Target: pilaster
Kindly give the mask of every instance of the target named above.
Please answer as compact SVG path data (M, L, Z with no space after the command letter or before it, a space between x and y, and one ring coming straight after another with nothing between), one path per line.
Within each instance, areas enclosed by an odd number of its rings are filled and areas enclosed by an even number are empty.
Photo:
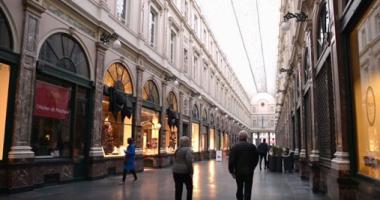
M17 78L16 88L14 125L12 146L8 156L10 160L30 158L34 158L34 152L32 151L30 138L33 113L33 108L34 88L36 68L36 62L38 58L37 51L37 39L40 25L40 19L41 15L45 10L42 5L42 2L31 0L25 0L24 3L25 8L22 44L20 66Z
M160 154L164 154L168 153L166 151L165 145L166 147L166 137L168 129L167 131L166 128L167 124L166 115L166 110L168 107L168 105L166 97L167 81L163 80L165 81L162 81L162 91L161 93L162 111L160 116L161 128L159 132L160 132Z
M95 76L95 91L94 95L93 114L92 134L91 141L91 145L89 153L89 157L102 157L103 153L101 145L101 139L102 129L101 131L102 123L102 110L103 88L103 77L105 65L105 54L108 48L107 46L99 42L96 45L96 53Z
M136 154L138 155L142 155L142 143L141 122L141 118L142 100L143 102L142 95L142 90L143 84L142 82L143 78L143 74L145 70L143 66L143 61L140 57L136 66L137 70L136 91L136 96L137 98L134 113L134 119L132 123L133 125L133 136L135 140L136 150Z

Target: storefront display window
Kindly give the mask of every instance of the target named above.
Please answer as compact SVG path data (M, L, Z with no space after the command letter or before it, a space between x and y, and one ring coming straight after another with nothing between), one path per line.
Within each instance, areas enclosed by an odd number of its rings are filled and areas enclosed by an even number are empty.
M353 79L354 102L355 102L356 125L358 157L357 161L359 174L380 180L380 111L379 107L380 103L380 70L379 66L380 60L380 54L378 50L380 47L380 31L371 31L377 27L375 21L376 20L370 20L380 15L380 7L378 3L377 7L366 13L350 35L351 63Z
M67 85L63 84L58 85L59 83L54 84L38 80L36 84L35 92L33 126L32 130L33 134L33 149L36 156L61 157L70 157L70 136L71 122L71 87Z
M215 129L210 129L209 140L209 150L215 150L215 139L216 141Z
M155 111L146 108L142 108L141 117L141 122L143 137L143 154L146 155L158 155L159 149L159 131L161 127L161 125L159 122L159 113Z
M166 141L165 146L166 152L170 154L174 153L177 148L178 144L178 134L179 116L178 111L177 100L175 94L172 92L170 92L167 98L168 105L169 105L167 110L166 111L166 116L165 120L167 121L165 129L166 129Z
M202 126L201 129L201 146L200 151L203 152L208 150L207 147L208 131L208 127L204 126Z
M120 63L114 63L106 70L104 77L105 93L102 100L103 110L102 142L105 157L106 156L124 156L124 151L128 145L127 140L132 137L132 112L133 108L130 96L133 92L133 88L130 75L126 68Z
M0 91L0 160L3 160L4 148L5 140L5 136L6 116L7 110L8 96L8 92L10 76L10 66L2 63L0 63L0 88L2 88Z
M197 123L192 123L192 139L191 137L192 143L192 148L193 152L199 152L199 124Z
M71 156L77 161L85 156L86 142L85 137L88 132L89 125L88 116L88 96L90 92L88 88L77 85L78 80L81 80L81 84L90 86L88 62L83 49L77 41L69 35L64 33L56 33L47 38L43 44L39 53L36 79L34 94L34 102L33 111L31 144L36 156L40 158L67 157Z

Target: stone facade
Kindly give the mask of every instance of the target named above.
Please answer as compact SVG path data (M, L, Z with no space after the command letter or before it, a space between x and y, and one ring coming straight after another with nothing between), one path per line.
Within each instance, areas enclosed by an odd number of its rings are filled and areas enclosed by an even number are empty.
M8 116L5 137L4 159L0 161L0 185L0 190L17 191L29 189L51 183L78 180L77 174L81 174L80 179L87 178L94 179L122 172L123 157L105 157L102 148L102 101L104 90L104 73L114 63L121 63L129 73L133 89L131 96L133 100L132 135L136 142L136 166L139 172L144 170L144 163L151 159L154 167L162 167L170 165L172 158L163 147L159 149L159 154L150 158L142 154L142 144L141 110L146 103L143 99L142 88L147 81L153 81L158 89L159 103L153 106L161 113L160 121L164 128L167 104L166 99L170 92L174 93L177 99L179 118L179 136L186 135L191 137L193 117L192 112L196 104L202 114L205 110L206 116L199 120L200 124L215 130L215 134L228 133L228 141L233 142L236 134L243 129L252 131L250 100L237 78L209 28L196 2L192 0L173 1L167 0L130 1L102 0L47 1L42 0L6 0L0 2L0 9L4 13L12 34L13 48L8 52L0 52L0 56L7 53L14 54L15 59L6 61L15 66L11 73L17 73L11 81L16 86L9 96L8 113L15 113ZM65 34L79 44L86 56L88 63L89 77L83 82L82 78L75 77L77 84L87 84L91 99L89 103L91 116L86 141L88 148L80 165L72 157L60 158L43 158L36 156L31 143L35 85L39 71L37 62L43 44L50 36L61 33ZM195 155L199 159L209 159L215 156L215 149L208 149ZM167 136L168 130L160 128L161 147ZM121 41L121 47L112 44L116 40ZM187 132L183 131L183 125L187 125ZM229 143L224 149L228 150Z
M298 21L294 19L289 19L288 23L282 23L279 38L278 54L277 101L277 118L276 135L281 146L300 151L300 177L311 182L314 192L324 193L332 199L375 199L379 189L373 182L377 183L380 181L372 174L364 180L358 167L360 158L357 154L356 149L367 147L360 146L358 136L364 134L356 130L358 116L355 116L354 107L356 89L353 84L354 78L359 73L353 71L354 66L352 53L358 43L361 44L364 37L353 40L352 34L360 24L360 20L371 20L371 16L375 16L379 9L379 1L348 1L320 0L316 1L302 0L298 1L282 1L281 13L283 17L289 12L304 12L308 17L306 21ZM366 34L374 38L378 37L380 30L373 24L368 23ZM378 174L378 168L374 167L371 170ZM376 46L376 39L374 41L371 45ZM376 58L377 53L371 55ZM371 189L364 189L365 185Z

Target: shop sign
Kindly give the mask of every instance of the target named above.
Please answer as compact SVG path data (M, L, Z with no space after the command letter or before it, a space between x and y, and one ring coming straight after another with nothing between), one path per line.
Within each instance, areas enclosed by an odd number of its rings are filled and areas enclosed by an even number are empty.
M68 108L69 101L71 92L70 88L61 87L41 81L37 81L36 84L35 96L34 109L34 115L37 116L52 118L57 119L66 119L70 112Z

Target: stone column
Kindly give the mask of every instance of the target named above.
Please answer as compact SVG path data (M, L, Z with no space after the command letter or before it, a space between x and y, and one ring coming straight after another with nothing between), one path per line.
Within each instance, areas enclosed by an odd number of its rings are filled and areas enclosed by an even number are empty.
M141 114L142 106L143 98L142 100L143 74L145 70L143 66L143 62L142 58L138 58L136 68L137 73L136 76L136 103L134 108L132 124L132 137L134 138L136 147L136 152L135 150L136 156L135 162L136 164L136 171L144 171L143 145L143 136L141 124Z
M142 139L141 124L140 125L141 119L141 112L143 99L142 98L142 89L143 85L142 81L143 77L143 74L145 70L143 66L143 62L141 58L138 59L138 63L136 66L137 71L136 90L136 104L134 108L134 119L132 123L133 125L133 136L135 140L136 150L136 154L138 155L142 155L142 147L143 143Z
M168 153L166 151L165 145L166 147L166 140L167 132L169 131L171 131L166 129L167 124L166 115L167 117L166 110L168 108L167 95L166 88L167 90L167 81L163 80L165 81L162 81L162 88L161 94L162 110L160 118L161 128L159 132L160 134L160 146L159 144L160 150L160 154L164 154Z
M103 154L101 142L102 128L102 109L103 87L103 77L105 65L105 54L108 47L100 42L99 41L96 45L96 54L95 77L95 89L94 96L93 119L92 130L91 145L89 155L91 157L103 157Z
M19 159L23 159L34 158L34 152L32 151L30 137L32 126L34 89L36 66L36 62L38 58L37 45L37 38L40 26L40 19L41 15L45 10L39 1L28 0L24 0L25 9L21 55L20 66L17 78L15 105L15 110L12 146L8 156L9 160L12 162Z
M183 115L184 111L183 104L183 92L179 92L179 99L178 104L179 118L178 137L184 136L185 134L183 132ZM177 143L179 141L178 139Z

